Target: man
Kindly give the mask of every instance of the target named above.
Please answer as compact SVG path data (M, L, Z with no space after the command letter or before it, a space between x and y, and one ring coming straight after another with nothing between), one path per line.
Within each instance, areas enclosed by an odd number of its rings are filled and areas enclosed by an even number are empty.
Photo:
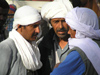
M11 31L13 27L13 22L14 18L13 17L15 12L17 8L14 4L11 4L9 5L10 9L9 7L8 17L6 23L6 29L9 31Z
M41 54L41 60L43 64L43 67L41 69L42 72L41 73L40 71L41 75L49 75L50 73L53 69L56 63L61 62L65 59L67 50L69 49L68 46L68 40L69 36L67 32L68 32L69 29L66 23L64 18L68 12L72 9L71 3L69 2L70 1L66 2L67 6L67 8L63 3L54 1L52 2L50 2L44 5L41 10L41 14L43 19L50 23L52 27L46 35L44 36L42 41L40 42L39 47Z
M0 43L0 68L1 66L0 71L0 75L37 75L37 71L36 70L41 68L42 64L40 60L40 55L39 50L35 42L37 36L40 31L39 28L40 23L41 19L41 17L38 11L35 9L29 6L23 6L19 8L18 8L15 13L14 17L13 28L11 32L9 34L9 38L8 38Z
M8 32L4 27L4 25L6 21L9 9L9 5L8 4L5 0L1 0L0 3L0 42L7 38L8 36Z
M100 57L100 36L99 34L100 32L98 20L96 13L92 10L88 8L77 8L79 7L75 8L70 12L67 15L65 19L66 19L66 23L70 26L69 32L68 32L71 36L72 37L68 39L69 45L70 50L68 51L67 52L67 56L65 60L60 64L58 65L60 66L56 67L50 75L100 75L100 59L99 61Z

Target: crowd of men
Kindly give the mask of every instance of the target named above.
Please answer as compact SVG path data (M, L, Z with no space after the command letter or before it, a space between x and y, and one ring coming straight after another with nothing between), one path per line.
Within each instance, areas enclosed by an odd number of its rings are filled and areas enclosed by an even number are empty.
M100 27L99 20L99 10L95 0L57 0L49 2L43 5L40 12L36 9L32 7L29 5L25 5L16 9L16 5L10 5L5 1L7 0L1 0L0 3L0 61L0 75L100 75L100 46L100 32L99 25ZM4 25L5 25L7 21L7 17L10 10L12 10L13 14L12 28L8 32L7 29ZM50 28L48 28L47 33L46 31L44 35L41 29L44 25L48 25L48 23ZM37 38L39 38L39 36L43 38L38 42L37 43ZM39 34L42 33L42 36Z

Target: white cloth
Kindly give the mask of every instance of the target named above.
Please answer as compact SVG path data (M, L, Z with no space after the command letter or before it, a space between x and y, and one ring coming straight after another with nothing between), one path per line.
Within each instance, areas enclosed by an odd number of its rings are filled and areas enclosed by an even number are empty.
M9 34L9 37L14 40L16 46L21 57L23 63L26 68L31 70L34 71L41 68L42 66L42 64L40 60L40 53L35 41L31 43L33 44L32 45L23 38L14 28Z
M74 8L70 13L68 13L65 19L67 24L74 30L76 30L76 34L75 37L78 38L82 38L89 37L93 39L100 39L100 33L98 20L97 16L94 12L93 10L86 8L79 8L78 7Z
M69 48L71 49L76 46L77 47L79 47L86 55L93 65L98 74L100 75L100 49L98 45L92 40L89 38L75 39L73 38L72 40L71 38L67 41L69 41Z
M18 24L23 25L25 25L32 24L41 20L41 17L38 11L34 8L30 6L26 5L24 6L23 6L17 9L14 15L13 29L17 29Z
M70 0L55 0L53 1L57 1L64 4L67 10L72 10L73 6Z
M71 12L68 13L65 19L66 19L66 23L74 30L76 30L76 34L75 37L77 38L72 38L71 40L71 38L67 41L69 41L69 45L70 49L76 46L80 48L86 55L89 59L93 65L98 74L100 75L100 50L99 46L91 39L99 39L100 41L100 33L98 21L97 15L95 14L93 10L86 8L79 8L78 7L74 8Z
M70 2L66 2L67 8L63 2L55 1L51 1L53 2L49 2L43 5L41 9L41 12L42 18L48 22L50 19L55 18L65 18L66 14L73 8Z

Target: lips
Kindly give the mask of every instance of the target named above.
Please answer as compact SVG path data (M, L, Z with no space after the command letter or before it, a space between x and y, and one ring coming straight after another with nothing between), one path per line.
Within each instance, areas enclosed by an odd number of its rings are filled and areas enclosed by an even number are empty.
M62 34L66 33L64 32L66 31L60 31L57 33Z

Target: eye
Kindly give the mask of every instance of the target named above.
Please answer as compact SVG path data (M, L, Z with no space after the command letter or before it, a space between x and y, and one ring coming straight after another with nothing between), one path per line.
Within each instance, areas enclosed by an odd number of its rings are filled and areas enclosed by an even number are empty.
M33 25L33 28L35 28L39 26L40 25Z
M65 22L65 20L62 20L62 22Z
M57 23L60 21L58 20L52 22Z

